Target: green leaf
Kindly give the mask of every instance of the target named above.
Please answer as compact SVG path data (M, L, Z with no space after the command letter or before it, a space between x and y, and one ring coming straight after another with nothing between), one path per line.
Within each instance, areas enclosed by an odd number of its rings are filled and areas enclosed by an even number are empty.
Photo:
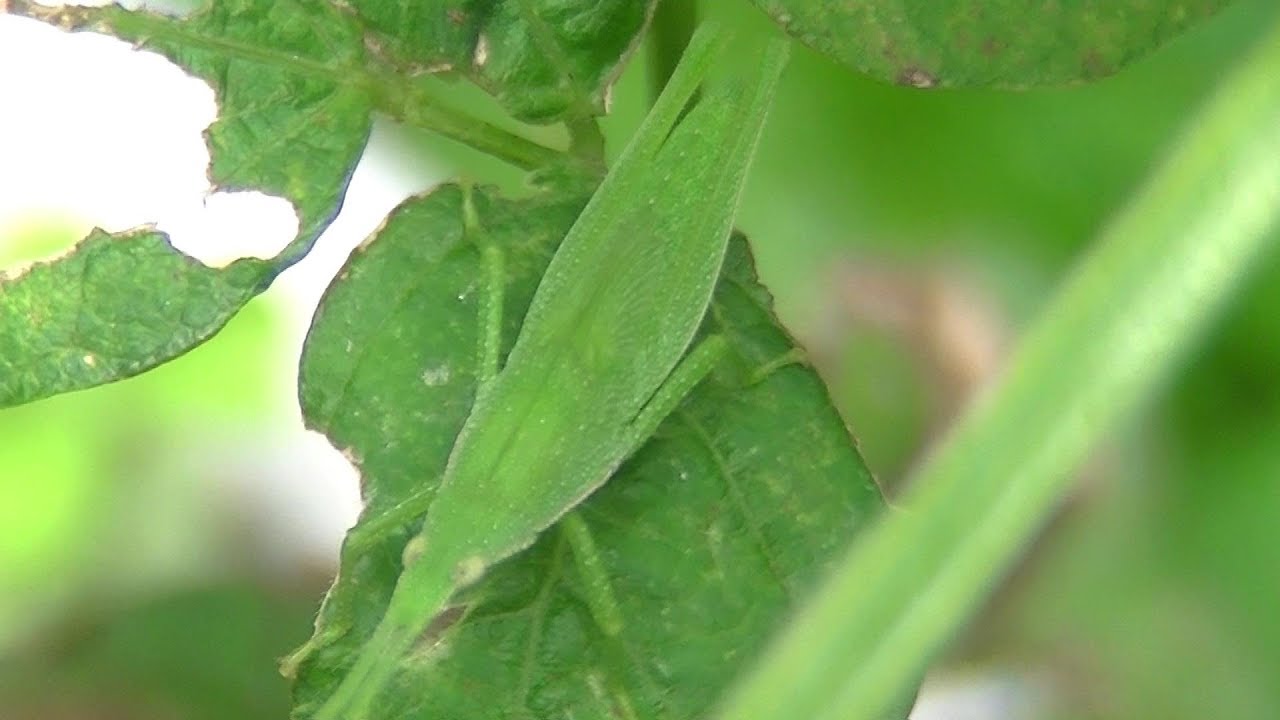
M1016 0L752 0L792 36L848 66L882 80L920 87L985 87L1018 88L1092 80L1107 76L1155 49L1169 39L1228 5L1232 0L1180 0L1176 2L1145 0L1071 0L1067 2L1031 2Z
M128 377L183 353L214 334L247 301L265 289L278 273L305 255L336 213L370 129L372 104L367 88L346 72L361 67L364 49L358 26L348 15L322 3L277 3L264 0L216 2L185 20L115 7L49 9L16 0L6 8L73 30L101 30L160 52L213 86L219 101L219 117L205 133L212 158L208 176L216 189L254 189L289 199L299 216L299 236L272 261L245 259L222 270L208 268L174 250L161 233L145 230L112 235L97 231L66 256L0 282L0 341L6 349L0 364L0 408Z
M609 88L619 75L655 8L656 0L400 0L356 0L350 3L369 33L371 51L401 73L454 71L493 93L513 115L528 121L547 122L567 117L582 118L605 114Z
M815 374L796 364L778 366L759 379L756 372L794 351L793 342L776 326L768 294L757 284L745 241L735 238L704 330L726 335L732 356L703 383L620 473L581 507L624 621L619 635L609 636L592 618L596 584L579 576L559 527L548 532L533 548L496 567L431 629L382 706L385 718L479 718L576 717L694 718L704 713L841 546L882 507L882 499ZM356 252L326 295L309 336L302 362L301 396L306 418L360 467L369 518L437 481L475 390L483 264L465 226L467 190L448 186L402 205L372 242ZM358 557L346 552L311 641L285 664L295 676L295 717L308 717L339 681L383 613L401 568L401 553L414 528L408 526ZM469 192L481 233L505 252L505 354L546 264L586 199L548 195L509 201L478 188Z
M224 325L241 306L263 289L272 265L256 259L241 260L222 271L208 268L174 250L162 233L146 230L116 236L97 230L63 258L0 275L0 373L0 407L13 406L61 392L88 387L135 375L204 341Z

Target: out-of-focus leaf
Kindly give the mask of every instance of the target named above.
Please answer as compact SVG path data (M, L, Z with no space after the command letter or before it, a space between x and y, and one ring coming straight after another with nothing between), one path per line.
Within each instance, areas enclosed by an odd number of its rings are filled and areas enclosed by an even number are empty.
M1232 0L1183 0L1175 2L1144 0L1072 0L1068 2L1030 2L1019 0L753 0L791 35L846 65L886 81L921 87L1024 87L1059 84L1104 77L1160 46L1163 42L1229 4Z
M552 121L567 116L581 118L605 114L608 92L653 12L658 0L434 0L418 1L357 0L351 4L368 31L371 50L404 73L457 71L493 94L518 118L540 122Z
M769 295L757 285L744 240L734 241L704 330L726 334L734 352L628 464L582 507L624 619L621 633L611 637L598 627L588 603L594 589L579 575L559 530L550 531L532 548L495 568L428 637L380 705L387 718L635 717L698 718L760 646L816 574L883 503L816 375L801 366L784 366L751 385L752 372L794 348L771 315ZM369 518L437 480L474 393L479 339L481 257L464 226L464 192L452 185L404 204L375 239L354 255L320 307L303 356L301 395L306 417L359 465ZM311 643L294 657L296 717L307 717L337 684L383 612L401 569L400 555L413 527L358 556L346 553ZM511 202L476 189L472 202L482 233L505 251L505 348L509 346L543 270L585 199L549 195Z
M1280 209L1280 84L1274 69L1280 61L1280 25L1273 25L1222 83L1165 161L1104 232L1099 241L1044 310L994 383L915 473L912 489L901 501L911 509L878 525L853 551L761 665L726 705L723 718L873 718L957 629L1046 520L1072 479L1071 470L1120 417L1150 396L1246 274L1273 248Z
M193 568L222 568L243 558L242 547L226 547L228 521L238 529L244 516L227 517L220 502L210 511L209 482L226 477L229 468L205 464L195 473L175 470L208 447L208 437L249 432L279 423L272 390L279 375L269 358L278 351L273 340L280 335L278 308L260 299L250 303L198 353L189 354L127 383L108 385L90 393L74 393L0 411L0 607L0 653L60 618L77 599L119 595L167 578L189 576Z
M94 608L90 617L69 623L39 646L0 661L0 704L7 719L30 720L53 718L127 718L141 720L181 718L192 720L279 720L287 715L288 688L272 667L281 651L305 633L310 612L306 603L271 597L266 590L237 584L187 591L110 611Z

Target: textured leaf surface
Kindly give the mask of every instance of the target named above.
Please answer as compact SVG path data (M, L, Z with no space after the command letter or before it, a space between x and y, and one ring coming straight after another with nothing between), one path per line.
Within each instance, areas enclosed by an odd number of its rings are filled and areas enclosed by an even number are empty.
M136 374L199 344L223 326L238 309L261 290L271 264L253 259L242 260L223 270L210 269L172 249L163 234L145 230L116 236L97 230L64 257L0 276L0 407L8 407L69 390L89 387Z
M582 507L624 617L623 631L612 638L599 629L588 606L592 587L579 574L559 529L550 530L533 548L494 568L428 635L381 706L387 718L699 717L757 650L796 596L883 502L815 374L797 365L785 366L748 385L750 374L794 347L772 317L769 296L756 283L745 241L735 239L706 325L731 341L732 355L686 402L617 476ZM305 415L360 467L369 514L376 514L438 478L474 392L480 312L477 281L482 272L480 253L464 232L462 189L450 185L402 205L374 241L354 254L317 313L303 358L301 394ZM383 613L399 572L401 554L412 527L358 557L345 553L339 579L327 598L311 645L294 657L296 716L305 718L330 693ZM586 198L539 197L511 202L477 189L472 196L480 228L505 251L505 343L511 342L543 269Z
M516 116L529 121L550 121L565 116L585 117L605 114L606 95L657 4L654 0L356 0L350 3L369 31L371 49L402 72L458 72L491 92Z
M345 73L363 59L363 40L353 19L323 3L277 3L266 0L234 0L214 3L187 19L126 11L118 7L46 9L23 2L10 3L8 10L30 15L72 30L101 30L159 52L212 85L219 100L219 117L205 133L211 156L209 178L216 189L254 189L290 200L299 216L299 235L279 257L269 262L247 259L222 270L210 269L172 249L161 234L145 231L109 235L98 231L65 257L33 269L19 279L0 282L0 337L4 350L0 363L0 407L128 377L185 352L217 331L243 304L268 286L277 273L303 256L336 213L370 129L371 103L367 89Z
M752 0L791 35L852 68L890 82L923 87L993 87L1016 88L1091 80L1107 76L1229 4L1232 0L1080 0L1037 2L1016 0Z

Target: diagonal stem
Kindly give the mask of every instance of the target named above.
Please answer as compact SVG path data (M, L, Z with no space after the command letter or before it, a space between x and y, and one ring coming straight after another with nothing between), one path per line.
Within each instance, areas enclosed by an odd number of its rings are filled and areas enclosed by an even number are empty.
M1224 83L1165 163L1108 228L1023 341L1002 379L958 423L944 444L920 470L900 512L887 517L859 542L768 655L722 707L721 720L870 720L883 717L895 701L906 696L928 662L975 609L1038 530L1068 489L1072 471L1098 439L1154 392L1264 252L1275 245L1280 212L1280 66L1280 29L1277 25Z

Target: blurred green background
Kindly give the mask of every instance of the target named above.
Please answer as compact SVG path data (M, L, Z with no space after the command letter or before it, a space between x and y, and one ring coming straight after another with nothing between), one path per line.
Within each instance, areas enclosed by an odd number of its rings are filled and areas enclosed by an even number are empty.
M1240 0L1234 7L1116 77L1093 85L1018 93L907 90L860 79L809 51L797 51L778 99L739 218L785 321L811 350L860 446L890 495L971 392L995 372L1010 344L1104 224L1153 166L1235 58L1280 14L1273 0ZM266 403L282 318L269 293L199 351L136 380L0 412L0 716L7 718L283 718L288 692L272 663L306 636L327 568L287 571L252 560L260 551L235 522L251 509L212 511L198 474L228 471L204 464L210 428L266 428L286 422ZM994 677L1025 700L983 718L1272 718L1280 716L1280 258L1272 253L1173 385L1080 470L1078 488L978 620L965 631L936 673L941 687L978 686ZM415 158L474 178L516 185L515 173L428 135L398 130L393 140L412 143ZM638 122L650 98L647 58L641 53L620 83L606 128L614 152ZM35 222L0 245L5 262L75 241L71 223ZM772 32L765 19L738 1L703 3L702 12L748 32ZM493 105L461 87L456 98L489 115Z

